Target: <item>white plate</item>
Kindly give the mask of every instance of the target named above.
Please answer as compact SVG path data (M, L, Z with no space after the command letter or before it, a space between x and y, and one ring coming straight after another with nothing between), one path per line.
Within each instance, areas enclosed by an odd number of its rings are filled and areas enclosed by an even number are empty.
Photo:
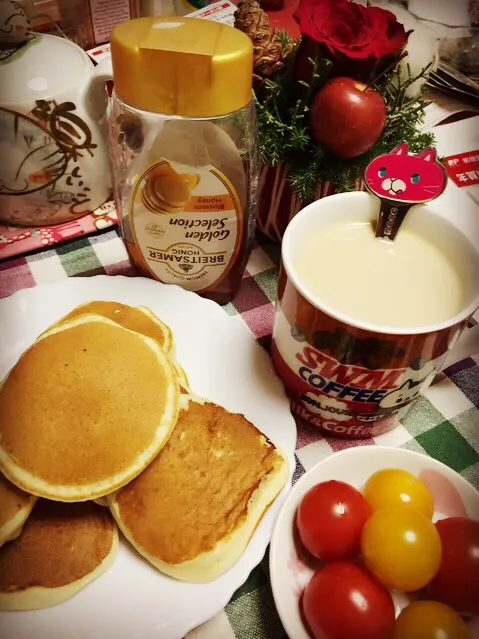
M301 549L294 531L296 510L304 494L317 483L333 479L349 483L361 490L369 476L380 469L389 468L402 468L420 477L428 486L432 493L436 509L434 520L444 517L464 516L479 520L479 493L457 473L442 463L426 455L402 449L373 446L365 446L334 453L308 471L294 486L282 508L275 525L271 542L270 557L270 573L274 598L283 626L291 639L310 639L311 635L307 632L300 614L300 598L302 592L314 573L312 567L303 563ZM397 613L410 601L406 594L393 593Z
M186 371L195 392L233 411L242 413L284 452L290 463L290 481L263 518L243 555L234 567L215 581L204 584L183 583L162 575L144 561L124 543L112 568L69 601L57 607L38 611L0 613L1 636L16 639L180 639L192 628L208 620L220 611L262 558L270 539L274 520L290 486L294 463L296 429L283 388L273 371L269 357L239 321L229 316L216 304L175 286L167 286L142 278L96 276L91 278L74 278L21 291L0 302L0 380L20 355L47 326L82 302L95 299L114 300L132 305L146 305L171 327L175 337L177 358Z

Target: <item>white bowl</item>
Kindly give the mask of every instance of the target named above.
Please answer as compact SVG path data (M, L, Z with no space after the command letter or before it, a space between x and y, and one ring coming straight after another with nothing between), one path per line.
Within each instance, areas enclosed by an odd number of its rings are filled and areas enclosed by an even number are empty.
M277 518L271 541L270 556L270 572L273 594L278 612L287 634L293 639L310 639L310 635L303 622L300 612L300 599L302 592L314 573L314 567L302 561L305 556L295 531L295 513L304 494L317 483L333 479L346 482L361 490L369 476L379 470L387 468L401 468L414 474L427 484L433 496L436 509L434 520L446 517L465 516L479 520L479 492L457 473L442 463L426 455L402 449L373 446L365 446L334 453L304 474L292 489ZM393 593L397 614L409 601L409 596L403 593Z

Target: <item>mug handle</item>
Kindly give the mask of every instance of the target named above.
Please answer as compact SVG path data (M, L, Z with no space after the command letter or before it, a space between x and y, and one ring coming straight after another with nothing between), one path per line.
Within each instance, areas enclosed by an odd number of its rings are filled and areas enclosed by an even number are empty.
M106 81L113 80L111 57L107 56L98 65L92 68L92 72L85 93L85 107L91 118L99 122L105 113L108 103L108 97L105 86Z
M448 353L444 362L440 369L443 370L471 356L479 353L479 324L474 325L474 326L466 328L462 333L453 347Z

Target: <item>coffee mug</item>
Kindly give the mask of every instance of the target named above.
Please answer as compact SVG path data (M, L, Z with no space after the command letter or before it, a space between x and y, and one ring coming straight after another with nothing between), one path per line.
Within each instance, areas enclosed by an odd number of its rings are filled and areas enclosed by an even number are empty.
M297 265L298 253L307 238L334 222L341 221L374 223L378 210L378 200L368 193L355 192L333 195L314 202L298 213L286 229L282 244L282 261L272 341L272 360L291 400L291 410L296 417L319 429L323 434L347 438L368 438L388 431L398 425L420 393L430 385L463 332L479 303L479 248L442 216L435 213L434 203L412 207L402 227L421 232L458 267L464 284L463 307L450 319L425 326L384 326L366 322L338 310L309 290L299 275ZM377 300L382 298L379 282L357 282L353 264L349 267L351 286L376 287ZM473 354L478 348L478 340L470 340L464 353L465 340L463 335L461 357ZM335 270L342 267L333 257L323 278L334 278ZM462 220L462 226L470 224L470 233L477 237L477 220ZM451 237L461 233L461 246L456 249ZM465 332L479 330L477 326Z

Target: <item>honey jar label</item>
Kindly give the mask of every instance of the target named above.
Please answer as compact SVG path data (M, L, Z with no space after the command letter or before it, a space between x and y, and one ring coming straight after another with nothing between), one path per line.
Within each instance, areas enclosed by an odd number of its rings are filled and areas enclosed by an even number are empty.
M243 230L243 215L239 198L232 184L219 170L211 166L193 167L163 159L149 167L137 177L131 194L129 218L135 243L145 267L154 278L166 283L177 284L188 290L202 292L217 285L227 274L235 262L240 247Z

